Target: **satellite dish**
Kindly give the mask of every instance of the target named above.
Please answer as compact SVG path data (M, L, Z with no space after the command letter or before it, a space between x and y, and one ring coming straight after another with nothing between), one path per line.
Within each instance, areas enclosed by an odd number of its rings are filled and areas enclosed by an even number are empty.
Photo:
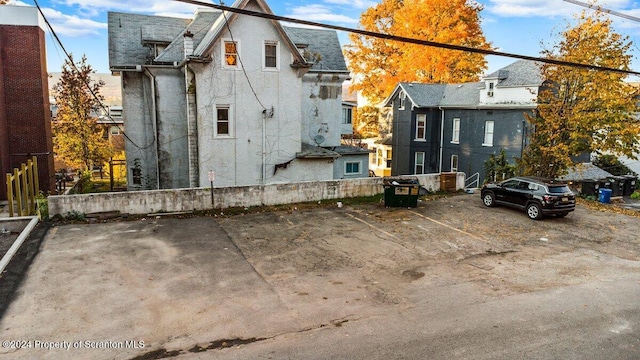
M313 139L317 145L318 145L322 144L325 140L325 137L323 135L317 134Z

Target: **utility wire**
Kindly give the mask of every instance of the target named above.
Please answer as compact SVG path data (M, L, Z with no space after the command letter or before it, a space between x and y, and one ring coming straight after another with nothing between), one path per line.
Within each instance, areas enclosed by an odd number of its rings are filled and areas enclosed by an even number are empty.
M627 70L593 65L538 57L529 56L464 46L451 44L442 43L419 39L392 35L333 25L286 17L243 9L219 5L193 0L173 0L180 2L199 6L208 7L224 11L261 18L298 24L312 26L357 34L377 38L421 45L446 49L506 57L558 65L583 68L602 71L606 71L632 75L640 75L640 71Z
M562 0L570 3L580 6L606 13L633 21L640 22L640 18L623 13L608 9L604 8L600 6L574 0Z
M253 94L259 104L264 110L268 110L263 104L259 98L249 78L241 58L240 53L237 48L237 44L234 39L227 15L223 10L222 15L224 18L226 26L230 35L239 64L244 75ZM224 2L220 1L222 7Z
M137 148L142 150L149 147L153 145L153 143L149 145L142 147L138 145L129 137L115 120L111 116L108 110L99 97L93 90L86 78L83 83L84 83L91 94L105 112L108 119L119 128L124 137L128 140ZM57 34L44 14L42 10L37 1L38 0L33 0L39 12L43 18L48 28L58 44L62 49L73 68L79 73L80 71L77 67L73 59L64 46L59 38Z

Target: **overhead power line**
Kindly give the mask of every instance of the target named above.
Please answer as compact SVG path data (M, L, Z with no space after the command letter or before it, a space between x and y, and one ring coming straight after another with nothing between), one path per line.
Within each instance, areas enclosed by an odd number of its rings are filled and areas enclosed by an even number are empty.
M125 138L131 142L135 147L139 149L143 149L148 147L152 145L148 145L141 147L134 142L124 131L120 126L111 116L108 110L99 97L93 90L86 78L84 83L91 94L105 112L108 119L110 119L113 124L118 127ZM35 5L57 43L61 48L65 54L71 65L79 74L81 72L77 67L71 56L66 49L55 31L43 12L37 1L38 0L33 0Z
M640 22L640 18L623 13L608 9L604 8L600 6L574 0L562 0L570 3L580 6L592 9L609 14L620 17L637 22Z
M194 0L173 0L180 2L204 7L208 7L223 11L267 19L317 27L352 33L377 38L421 45L452 50L513 58L557 65L583 68L602 71L606 71L632 75L640 75L638 71L620 69L566 61L503 52L451 44L442 43L419 39L399 36L339 26L292 18L248 10L202 2Z

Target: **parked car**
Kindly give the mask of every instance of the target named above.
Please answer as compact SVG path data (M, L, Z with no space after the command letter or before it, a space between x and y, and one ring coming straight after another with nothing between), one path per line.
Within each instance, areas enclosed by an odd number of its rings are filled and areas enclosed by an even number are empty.
M570 190L566 184L552 180L533 177L514 177L495 184L485 184L481 190L481 198L485 206L490 207L498 205L504 205L525 211L529 218L536 220L540 219L544 216L551 216L564 217L570 212L575 210L576 198L574 193Z

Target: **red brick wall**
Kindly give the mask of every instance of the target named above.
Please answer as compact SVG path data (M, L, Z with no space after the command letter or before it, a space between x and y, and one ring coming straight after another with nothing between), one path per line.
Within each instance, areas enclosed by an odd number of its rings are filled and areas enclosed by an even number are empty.
M0 199L6 198L5 174L31 157L27 154L38 157L40 188L45 192L55 190L55 171L53 167L53 153L46 60L44 31L37 26L16 26L0 25L0 84L3 88L0 92L0 123L0 131L5 130L4 138L0 134L0 139L5 145L0 145L0 163L2 178L0 189Z

